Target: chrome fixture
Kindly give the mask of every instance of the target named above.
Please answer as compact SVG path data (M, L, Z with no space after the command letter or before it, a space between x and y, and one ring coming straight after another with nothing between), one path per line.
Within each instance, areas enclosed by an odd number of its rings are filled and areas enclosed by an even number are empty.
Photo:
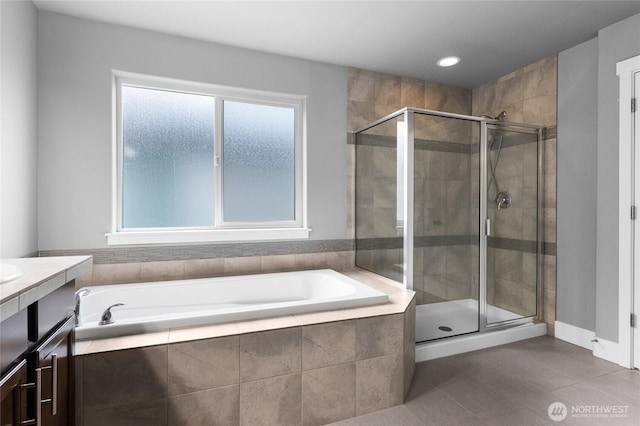
M496 200L497 210L510 207L512 203L512 195L507 192L501 192L497 194Z
M80 313L80 308L81 298L84 296L88 295L91 291L88 289L82 289L76 292L75 293L75 305L74 309L75 321L75 326L81 326Z
M504 120L506 118L507 114L507 112L506 111L502 111L494 118L497 120Z
M500 120L500 121L504 120L507 116L507 112L505 111L501 111L498 115L494 117L487 115L480 115L481 118L485 118L495 120Z
M126 305L123 303L118 303L108 307L103 313L99 325L106 325L114 323L114 319L112 318L112 314L110 310L115 307Z

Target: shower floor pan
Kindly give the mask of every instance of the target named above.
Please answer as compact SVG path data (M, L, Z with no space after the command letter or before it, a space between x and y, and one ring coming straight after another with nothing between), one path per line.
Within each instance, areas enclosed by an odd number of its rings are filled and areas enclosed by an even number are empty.
M478 331L479 312L478 302L473 299L462 299L458 300L418 305L416 311L416 341L419 342L437 339L469 333ZM492 323L510 320L522 317L515 313L491 305L487 305L487 314L488 322Z
M420 362L454 355L491 347L540 336L547 334L547 328L545 323L535 323L531 322L508 328L481 333L477 333L478 329L478 302L472 299L457 300L417 306L416 315L416 340L421 343L416 343L416 362ZM489 305L487 311L489 322L496 322L519 318L517 314ZM450 332L439 329L440 326L452 328Z

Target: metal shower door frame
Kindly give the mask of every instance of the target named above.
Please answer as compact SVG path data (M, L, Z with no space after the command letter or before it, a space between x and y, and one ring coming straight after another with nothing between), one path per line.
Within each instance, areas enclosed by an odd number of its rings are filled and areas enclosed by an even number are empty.
M480 170L480 221L479 225L480 235L480 301L480 327L479 332L509 328L513 326L532 322L543 318L543 291L542 286L543 266L543 203L544 199L543 192L544 184L543 180L544 152L543 127L539 126L483 119L481 123ZM536 235L536 314L515 319L488 324L486 293L487 289L487 262L489 225L487 220L488 190L487 184L488 172L487 168L488 158L488 130L500 130L535 135L537 136L537 175Z
M415 113L440 117L465 120L480 123L479 172L480 209L478 226L479 238L479 304L478 332L502 329L542 319L542 257L543 253L542 232L543 183L542 179L544 159L543 126L525 124L503 121L482 117L423 109L406 107L377 120L355 131L356 135L389 120L402 116L406 124L404 137L405 143L403 159L405 165L403 176L404 184L403 203L404 207L403 252L403 284L405 288L413 290L414 214L414 189ZM537 135L537 201L536 300L536 315L495 323L490 326L487 322L487 231L487 178L488 132L491 128Z

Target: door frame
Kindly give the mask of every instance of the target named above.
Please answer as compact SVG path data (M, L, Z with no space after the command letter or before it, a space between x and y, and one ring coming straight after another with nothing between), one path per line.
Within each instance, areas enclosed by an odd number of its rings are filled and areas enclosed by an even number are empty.
M640 220L632 220L631 214L633 206L640 205L640 147L634 150L634 139L638 138L639 129L634 129L638 114L634 114L631 109L631 101L635 91L637 97L640 88L635 87L634 80L636 74L640 73L640 55L617 63L616 72L619 78L619 201L618 205L619 225L618 297L619 301L618 330L618 348L619 364L628 368L640 368L640 337L637 324L635 328L631 326L631 316L634 312L634 292L636 300L640 298ZM635 301L635 311L640 307L640 302ZM636 208L636 218L640 211Z

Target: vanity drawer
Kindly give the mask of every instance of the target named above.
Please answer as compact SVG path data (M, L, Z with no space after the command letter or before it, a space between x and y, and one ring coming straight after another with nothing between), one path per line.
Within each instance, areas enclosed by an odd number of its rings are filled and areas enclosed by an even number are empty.
M30 342L37 342L44 338L51 331L67 319L74 309L75 280L72 280L63 286L57 289L28 307L28 337Z
M27 309L23 309L0 323L0 375L4 374L9 368L13 364L26 352L29 346L27 336L27 326L28 322L27 315Z

